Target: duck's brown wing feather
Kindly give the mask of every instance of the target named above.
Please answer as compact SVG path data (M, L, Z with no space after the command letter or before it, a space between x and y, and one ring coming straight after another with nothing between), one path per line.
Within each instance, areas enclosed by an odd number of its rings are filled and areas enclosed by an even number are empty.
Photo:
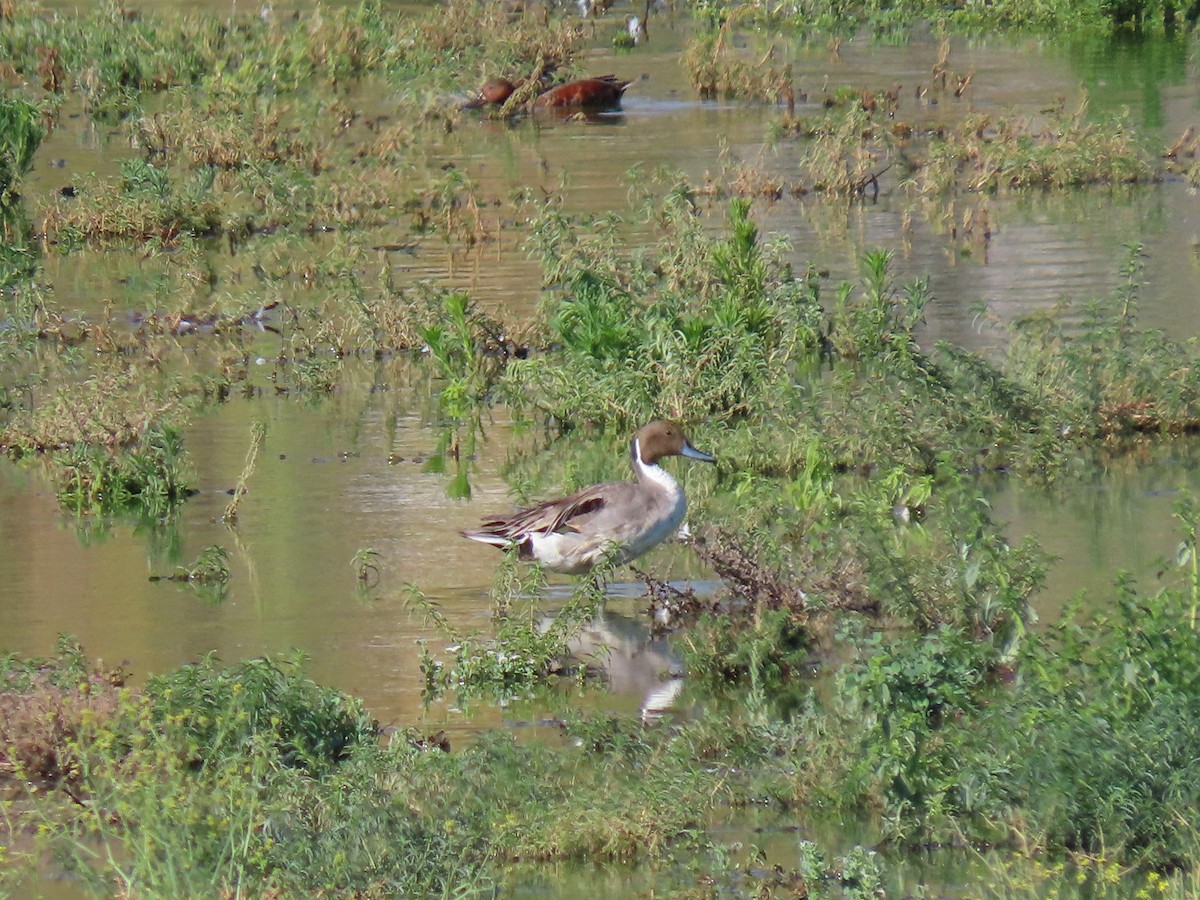
M577 531L584 521L604 508L606 501L604 496L606 485L597 485L562 499L549 501L506 515L484 519L478 531L513 539L532 533L543 533Z

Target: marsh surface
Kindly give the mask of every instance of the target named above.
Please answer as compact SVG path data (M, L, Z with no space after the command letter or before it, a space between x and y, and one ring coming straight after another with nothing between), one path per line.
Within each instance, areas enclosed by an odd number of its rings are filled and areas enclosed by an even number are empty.
M448 475L428 469L440 438L431 397L437 386L420 361L343 362L338 395L322 401L261 393L200 415L186 437L199 492L163 530L115 521L80 520L62 511L37 469L0 463L0 608L7 650L46 653L58 633L72 632L95 654L139 673L163 671L213 650L227 660L298 647L311 656L314 677L363 697L383 721L461 727L445 709L422 713L415 641L428 633L401 607L400 586L415 582L464 629L487 629L495 554L458 538L457 530L512 503L501 471L511 443L501 410L469 464L470 500L447 497ZM790 199L756 206L762 230L789 239L797 266L809 261L835 279L852 277L864 248L898 247L900 278L929 274L933 296L921 338L979 347L992 338L976 324L981 303L1005 319L1066 300L1082 302L1111 290L1122 243L1141 238L1152 261L1142 307L1143 322L1185 336L1197 327L1196 248L1200 218L1194 193L1172 182L1126 192L1099 190L1052 196L1011 195L990 201L991 239L966 244L920 220L905 234L893 176L875 203ZM428 156L467 170L487 197L564 183L569 205L598 213L627 211L628 172L671 165L700 180L725 154L786 172L790 145L764 146L766 127L780 111L743 104L694 100L677 63L682 26L663 20L649 42L628 55L594 50L586 67L635 79L621 110L581 122L541 116L513 124L468 121ZM1077 104L1085 84L1093 108L1129 108L1131 118L1165 139L1193 123L1200 95L1184 61L1171 58L1160 69L1135 64L1156 48L1053 50L1039 42L955 41L957 64L975 70L975 86L965 98L915 112L924 120L961 116L964 108L1032 114L1061 102ZM1068 502L1036 499L1004 487L999 508L1016 533L1037 533L1059 557L1048 594L1105 583L1119 566L1147 574L1156 558L1174 553L1169 514L1172 491L1190 479L1188 467L1170 464L1114 473ZM500 239L451 265L432 239L393 254L395 278L433 279L466 287L483 304L530 316L538 303L540 274L514 237ZM157 307L153 263L133 253L100 250L46 255L44 263L58 303L82 317L98 317L108 304L132 318ZM847 42L834 57L826 47L796 50L797 81L817 108L822 83L917 85L926 79L937 45L917 40L902 48ZM251 421L268 422L267 446L245 503L231 561L233 576L222 602L206 602L190 588L147 580L232 537L218 520L244 460ZM40 150L26 193L54 191L82 173L110 171L132 151L117 133L69 116ZM250 263L212 247L216 292L243 290ZM380 551L381 583L368 596L357 595L350 559L365 546ZM649 561L659 572L704 578L682 551L666 549ZM364 86L347 98L366 115L387 116L388 94L377 86ZM253 347L264 385L280 341L264 331ZM297 258L325 252L324 238L288 247ZM299 285L284 281L270 295L304 304ZM181 339L179 366L202 349ZM468 729L491 725L492 714L476 710ZM912 117L916 103L906 89L898 114ZM396 235L383 228L377 242L386 246ZM624 459L615 459L612 475L623 477Z
M423 704L418 641L443 641L405 606L405 584L415 584L463 632L492 629L490 593L499 555L458 537L458 530L515 503L505 471L511 457L569 452L616 478L628 471L622 454L571 443L540 450L540 437L512 425L504 407L490 409L473 454L445 455L436 397L441 383L425 355L335 359L337 390L328 396L274 390L274 360L282 354L284 308L312 304L317 293L295 273L329 253L336 238L316 234L232 255L221 240L205 248L213 297L245 296L268 309L247 344L250 390L197 412L184 435L196 493L166 523L72 515L56 499L54 486L36 464L0 461L0 649L33 655L49 653L58 634L73 633L91 654L141 676L173 669L211 652L229 661L299 649L314 680L360 697L383 724L449 733L454 743L495 726L535 726L559 701L630 712L672 705L660 674L680 666L663 644L648 647L640 584L613 585L607 623L588 638L610 647L611 691L514 706ZM1125 243L1143 241L1148 261L1139 322L1185 339L1200 330L1197 278L1200 213L1195 194L1182 181L1051 194L1007 193L987 201L989 236L961 234L967 200L924 218L905 215L899 164L884 173L878 197L845 201L806 196L755 201L754 214L764 237L786 238L797 270L811 263L830 284L856 276L864 250L894 248L899 281L928 275L932 294L918 338L983 350L1002 338L982 325L981 306L1003 322L1066 302L1083 303L1112 291ZM785 173L796 166L796 144L766 136L780 108L696 99L678 62L687 25L666 15L651 22L651 40L628 54L607 49L619 19L603 20L582 67L634 79L621 110L584 119L536 116L509 123L470 118L421 149L423 172L455 167L475 181L488 241L452 255L435 235L412 235L407 221L386 222L369 232L363 276L465 288L483 308L530 320L539 306L542 277L505 200L520 191L561 192L568 210L626 215L638 181L666 165L698 182L732 161ZM955 40L954 65L974 73L969 91L932 107L915 99L939 52L932 38L896 47L856 41L791 49L797 87L808 94L796 112L818 112L825 84L904 85L897 115L932 129L972 111L1040 117L1049 109L1122 110L1145 137L1164 145L1200 119L1200 82L1181 42L1056 46L1038 40ZM1186 448L1167 446L1051 495L995 477L993 506L1014 537L1033 533L1058 560L1038 601L1045 617L1057 613L1077 590L1106 586L1120 568L1152 583L1158 560L1176 552L1171 507L1179 490L1200 483ZM49 250L41 261L56 303L71 317L132 328L176 289L158 258L112 249ZM88 172L111 176L133 152L123 129L98 125L69 106L43 146L22 191L28 199L60 190ZM213 544L228 548L231 578L221 593L161 579ZM220 521L243 466L253 422L266 422L268 434L234 531ZM655 575L711 586L712 577L686 548L670 545L642 561ZM339 101L365 119L389 117L392 88L369 81L351 84ZM204 328L179 336L164 370L198 371L207 350ZM378 579L360 590L351 561L364 547L377 550ZM622 225L628 245L638 246L637 225ZM273 11L284 23L296 8L280 5ZM713 201L714 228L721 227L723 204Z

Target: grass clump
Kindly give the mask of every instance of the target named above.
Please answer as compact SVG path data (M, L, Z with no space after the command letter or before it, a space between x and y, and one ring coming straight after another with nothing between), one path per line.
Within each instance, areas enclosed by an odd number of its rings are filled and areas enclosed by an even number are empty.
M34 105L24 100L4 96L0 98L0 214L6 219L12 212L19 196L17 190L20 178L28 172L44 134L39 111Z
M705 236L689 194L680 187L650 213L664 224L664 240L634 266L595 239L586 244L572 223L551 212L535 233L552 293L545 313L551 342L561 344L561 351L509 363L500 389L511 406L548 415L566 425L594 422L629 427L661 414L682 420L720 421L728 431L756 428L759 459L734 459L737 469L792 476L804 471L813 449L836 471L902 468L915 476L931 474L938 454L949 452L963 468L977 465L977 448L1000 448L1006 460L1030 458L1013 445L1030 439L1029 419L1042 414L985 362L975 370L922 351L912 336L930 292L924 280L899 287L890 276L891 254L882 251L864 257L862 282L837 285L830 303L814 270L797 276L760 242L745 199L732 201L727 238ZM809 377L823 361L833 364L829 377Z
M1114 187L1155 182L1163 177L1162 166L1152 162L1123 118L1094 122L1086 121L1086 99L1074 115L1059 113L1047 119L970 113L954 124L939 125L933 130L895 118L895 98L887 91L881 103L863 92L851 91L851 101L820 115L790 118L775 127L779 133L798 136L804 148L798 177L793 179L770 175L743 163L710 189L737 194L761 194L770 198L817 193L835 196L879 196L883 175L894 168L899 173L896 183L911 195L926 200L962 193L1044 190L1063 191L1100 186ZM881 113L882 107L890 110L887 119Z
M691 38L684 50L681 61L692 85L702 99L734 99L757 100L769 103L795 103L791 64L775 63L777 48L772 46L765 51L759 48L759 60L748 59L745 51L734 50L730 27L743 18L742 13L754 9L748 5L732 10L719 29L701 31Z
M58 485L60 502L79 513L107 513L135 510L158 516L190 494L186 460L178 425L183 409L183 394L171 387L155 390L131 369L118 368L99 372L81 383L61 388L46 398L31 387L22 405L10 411L0 437L0 447L11 459L42 456Z
M86 244L107 244L133 241L148 242L157 247L174 247L186 239L215 234L221 225L219 206L212 195L213 170L200 171L185 184L173 180L169 171L141 160L126 160L121 163L122 177L118 185L112 186L96 181L80 185L71 197L58 196L44 212L43 221L46 238L67 248L77 248Z
M318 173L322 166L321 155L309 140L285 126L282 120L286 108L239 96L230 92L203 105L193 103L190 94L180 92L170 98L175 102L154 116L139 118L130 124L132 139L144 152L148 162L177 160L187 168L231 170L266 166L288 162Z
M1005 841L1046 852L1103 855L1162 872L1189 863L1197 851L1195 832L1185 811L1196 804L1194 746L1198 726L1195 715L1197 635L1186 623L1190 600L1185 592L1167 589L1146 598L1122 581L1111 609L1079 624L1075 608L1048 633L1026 639L1005 684L987 678L978 644L959 631L887 642L847 674L845 683L867 728L857 776L849 780L882 805L891 835L905 842L961 836L985 842Z
M662 211L667 227L656 257L632 265L597 248L571 247L575 239L570 226L549 209L546 222L534 228L544 261L556 284L555 301L548 314L551 339L563 343L561 355L510 363L502 393L516 408L534 408L565 423L614 422L626 426L663 414L682 421L704 417L735 418L762 401L765 393L776 387L803 348L816 345L816 310L805 285L761 243L746 200L731 203L729 238L713 240L703 236L688 194L678 190L667 197Z
M916 173L910 177L918 193L944 193L951 190L990 191L1033 189L1063 190L1101 184L1114 186L1151 181L1158 177L1124 120L1085 122L1086 102L1075 115L1039 124L1017 116L996 119L982 114L968 115L963 121L932 136L924 159L910 161Z
M1121 266L1121 284L1111 297L1093 301L1080 312L1063 307L1016 322L1005 365L1034 404L1059 410L1063 427L1095 436L1126 436L1139 433L1191 433L1200 428L1200 376L1190 362L1191 346L1169 339L1162 331L1138 328L1137 315L1144 262L1140 243L1127 245L1127 255Z
M61 387L52 391L44 386L27 385L31 394L21 408L14 410L0 436L0 446L12 457L67 449L79 443L116 450L135 446L144 434L156 424L165 424L181 410L182 395L171 388L155 389L128 367L116 366L102 369L80 383Z
M152 428L140 437L136 446L116 452L84 443L77 443L65 450L51 454L50 461L59 481L58 499L64 506L78 513L103 514L135 510L158 516L190 495L182 438L178 432L169 428Z

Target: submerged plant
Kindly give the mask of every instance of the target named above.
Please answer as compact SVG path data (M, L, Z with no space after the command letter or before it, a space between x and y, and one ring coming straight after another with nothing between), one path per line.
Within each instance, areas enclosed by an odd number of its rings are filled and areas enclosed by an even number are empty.
M370 588L378 584L380 573L379 565L380 553L373 548L360 548L353 556L351 560L351 567L354 572L356 580L361 587Z

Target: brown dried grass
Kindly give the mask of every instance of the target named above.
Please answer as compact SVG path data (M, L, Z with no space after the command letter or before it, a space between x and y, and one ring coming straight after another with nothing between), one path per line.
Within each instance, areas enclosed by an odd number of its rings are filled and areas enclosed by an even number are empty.
M55 683L55 670L48 667L34 673L28 684L0 684L0 777L69 782L78 776L75 745L85 721L108 718L117 708L126 674L120 669L104 670L98 662L84 680L69 687Z

